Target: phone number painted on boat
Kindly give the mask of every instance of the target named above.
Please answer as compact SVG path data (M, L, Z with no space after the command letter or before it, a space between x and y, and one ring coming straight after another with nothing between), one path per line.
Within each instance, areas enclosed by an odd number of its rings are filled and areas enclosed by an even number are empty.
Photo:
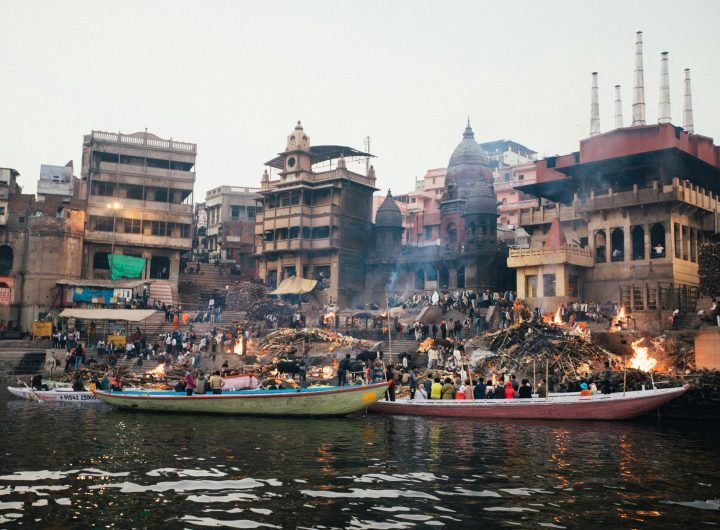
M63 395L59 396L59 401L77 401L98 400L95 396L91 394L87 395L82 395L73 394L69 395Z

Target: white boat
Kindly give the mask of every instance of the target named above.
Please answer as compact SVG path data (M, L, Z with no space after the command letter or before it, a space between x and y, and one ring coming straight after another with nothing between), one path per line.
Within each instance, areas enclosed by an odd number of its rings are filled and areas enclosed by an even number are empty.
M47 402L91 403L95 404L101 402L92 392L86 391L75 391L70 387L59 387L48 390L34 390L29 387L25 386L23 387L7 387L8 391L14 396L29 400Z

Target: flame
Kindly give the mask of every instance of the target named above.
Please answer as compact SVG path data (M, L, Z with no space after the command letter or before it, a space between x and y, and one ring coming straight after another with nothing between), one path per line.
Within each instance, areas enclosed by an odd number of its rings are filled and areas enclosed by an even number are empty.
M233 350L234 353L240 355L244 355L245 351L244 351L242 338L241 338L237 340L236 341Z
M418 352L426 352L433 346L435 341L431 338L429 337L426 339L421 343L419 345L417 349Z
M165 364L164 363L160 363L152 370L147 371L145 375L153 376L159 378L164 378L166 374Z
M557 325L563 325L564 323L561 316L561 309L559 306L553 318L553 323Z
M322 373L322 374L324 378L330 378L334 375L335 371L333 367L329 365L323 366Z
M630 344L634 352L633 357L628 361L631 368L640 370L646 372L652 371L655 367L658 361L655 358L648 356L649 348L645 346L640 346L640 343L645 339L640 339Z
M336 315L335 312L329 312L324 315L323 319L325 324L334 324Z
M618 311L617 319L625 319L627 318L627 314L625 306L621 306Z

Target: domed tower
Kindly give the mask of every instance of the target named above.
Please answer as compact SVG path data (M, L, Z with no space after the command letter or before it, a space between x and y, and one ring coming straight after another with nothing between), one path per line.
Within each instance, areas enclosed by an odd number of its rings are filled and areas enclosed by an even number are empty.
M465 228L465 238L468 244L475 244L485 241L495 241L497 238L497 199L493 185L484 179L477 182L471 192L466 202L463 216Z
M488 155L475 140L474 133L468 120L462 139L451 155L448 165L445 182L445 188L440 205L441 217L441 238L446 245L453 245L461 243L465 232L464 215L467 201L471 193L480 182L487 183L492 182L492 171L489 165Z
M374 227L375 245L375 250L385 253L400 251L403 230L401 210L394 200L389 189L386 198L377 210Z
M282 181L302 180L305 174L311 173L312 161L310 153L310 139L305 132L299 120L293 131L288 135L286 149L284 155L284 166L280 176Z

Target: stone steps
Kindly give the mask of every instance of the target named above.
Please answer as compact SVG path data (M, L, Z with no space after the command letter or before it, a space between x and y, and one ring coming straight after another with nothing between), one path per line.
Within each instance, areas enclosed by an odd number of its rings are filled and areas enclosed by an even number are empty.
M153 280L152 285L151 283L149 297L150 299L159 300L167 305L173 305L172 285L167 280Z

